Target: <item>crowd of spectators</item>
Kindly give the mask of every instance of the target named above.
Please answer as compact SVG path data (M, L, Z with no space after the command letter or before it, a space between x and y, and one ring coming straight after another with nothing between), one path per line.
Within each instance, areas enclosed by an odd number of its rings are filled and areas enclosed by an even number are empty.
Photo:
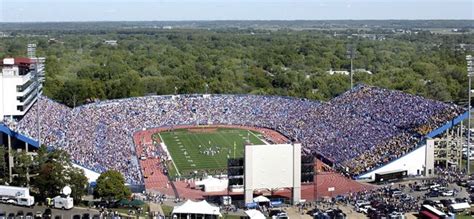
M460 181L464 180L468 176L467 173L460 169L455 167L450 167L444 168L436 167L435 169L435 173L437 177L436 181L435 182L445 187L450 184L459 182Z
M36 138L36 109L40 108L40 123L42 143L66 150L75 162L83 166L99 172L109 169L115 169L124 173L128 182L134 184L143 183L143 177L139 169L135 148L132 138L133 133L145 129L160 127L172 128L179 125L224 124L264 127L278 131L292 140L302 143L305 153L318 154L344 167L352 175L360 174L370 169L388 162L413 150L426 133L459 115L464 110L454 105L430 100L396 91L361 85L326 103L287 97L247 95L185 95L151 96L95 102L71 109L42 96L18 124L11 126L21 133Z

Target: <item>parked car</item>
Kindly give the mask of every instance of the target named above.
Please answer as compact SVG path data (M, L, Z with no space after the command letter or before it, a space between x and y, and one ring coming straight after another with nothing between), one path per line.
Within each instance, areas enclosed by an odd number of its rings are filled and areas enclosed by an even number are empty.
M392 190L391 196L394 197L398 197L402 195L404 193L402 191L398 190L394 190L393 192Z
M427 193L424 195L427 197L438 197L439 196L439 192L437 191L431 191Z
M415 191L426 191L430 189L429 186L422 185L418 185L415 187Z
M457 185L460 186L465 187L469 185L468 181L464 180L459 180L458 182L457 180Z
M37 211L35 215L35 219L42 219L42 211Z
M0 219L6 219L6 212L2 211L0 213Z
M368 214L370 212L368 211L375 210L371 205L366 205L359 208L359 210L360 213Z
M412 200L414 198L409 195L403 195L400 199L400 200L405 201L407 202Z
M468 202L469 204L470 200L469 198L455 198L455 202L458 203Z
M12 199L8 199L6 202L7 204L11 204L15 205L18 203L16 201Z
M337 202L342 201L346 198L344 196L340 195L337 196L333 199Z
M404 214L399 212L392 212L389 214L389 218L405 218L403 217L404 215Z
M16 219L24 219L25 218L24 213L23 211L18 211L16 215Z
M364 205L370 205L371 203L365 200L357 200L355 204L355 207L358 208Z
M436 202L431 200L424 200L423 203L423 205L427 205L434 206L436 205Z
M15 219L15 214L13 213L9 213L7 219Z
M25 219L34 219L33 213L32 212L28 212L25 217Z
M468 188L467 191L470 193L474 193L474 186L473 188L472 186Z
M428 185L430 189L432 189L440 187L440 185L436 183L433 183Z
M49 208L45 209L45 210L42 216L43 218L44 219L51 219L52 217L52 210Z
M358 212L361 213L366 214L366 215L371 211L373 210L371 206L367 205L368 206L364 206L358 209Z
M10 199L6 197L1 197L0 200L1 203L8 203L6 202Z
M441 193L443 197L444 196L454 196L455 194L453 190L448 190L444 191Z
M275 216L272 217L276 217L278 219L288 219L288 216L286 212L282 212L280 213Z
M455 201L450 199L441 199L440 201L444 207L449 207L450 205L455 203Z

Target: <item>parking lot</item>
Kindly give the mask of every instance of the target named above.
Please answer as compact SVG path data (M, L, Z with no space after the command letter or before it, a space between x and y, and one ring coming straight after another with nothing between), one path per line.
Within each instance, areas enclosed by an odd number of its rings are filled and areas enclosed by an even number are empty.
M34 206L33 208L4 204L0 204L0 214L5 213L4 218L0 215L0 219L34 219L45 218L49 218L49 216L45 214L46 206ZM94 209L80 208L76 207L70 210L51 209L51 219L86 219L97 217L99 216L99 211ZM21 217L21 211L24 214Z
M426 194L430 194L430 190L429 188L423 191L411 190L407 187L405 187L402 191L416 198L424 199L429 200L455 199L457 198L460 199L469 198L470 196L468 189L457 185L456 183L450 183L445 187L441 187L441 186L437 188L438 194L431 197ZM454 194L450 195L444 195L442 191L456 191ZM415 183L417 181L407 181L399 184L403 185L406 185Z

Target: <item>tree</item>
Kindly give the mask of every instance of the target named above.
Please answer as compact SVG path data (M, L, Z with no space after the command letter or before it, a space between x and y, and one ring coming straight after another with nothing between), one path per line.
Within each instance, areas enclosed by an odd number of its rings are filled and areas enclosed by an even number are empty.
M45 145L41 145L37 151L37 156L35 156L33 161L34 163L33 167L33 172L38 172L40 168L40 166L47 162L48 160L48 153L47 148Z
M64 167L56 162L49 161L41 165L37 176L32 181L33 186L38 189L39 193L39 200L43 200L48 197L53 197L59 194L62 188L66 185L63 173L64 171Z
M472 34L448 35L435 35L427 31L421 31L417 34L393 34L385 30L373 29L368 31L372 34L384 34L388 39L380 41L360 38L328 37L334 33L327 31L299 31L285 30L275 31L251 30L257 34L250 36L247 30L239 30L223 29L216 32L205 30L193 30L165 32L151 30L121 31L92 29L88 27L79 33L60 30L52 30L47 34L60 35L64 44L52 44L43 39L38 39L38 52L40 56L46 56L46 78L43 94L55 100L70 106L81 105L95 99L108 99L132 97L150 93L163 94L173 94L177 86L180 93L204 93L204 83L208 83L211 93L247 93L287 95L323 100L328 100L349 89L348 78L335 75L331 76L324 73L331 68L338 70L348 70L351 62L346 56L347 44L356 42L358 55L354 61L355 68L364 68L373 72L372 76L355 74L355 82L395 89L440 100L464 101L467 97L467 81L464 56L470 52L454 49L461 43L472 43ZM24 55L28 38L14 31L11 38L0 38L0 57ZM111 48L100 43L104 38L121 38L119 47ZM342 30L338 33L350 36L355 30ZM311 84L301 79L306 75L312 75ZM447 80L438 80L439 75ZM31 30L34 34L38 30Z
M119 200L125 198L130 198L131 192L129 188L125 186L125 180L122 174L115 170L109 170L101 174L97 180L97 185L94 192L94 197L103 199L108 200Z
M8 175L7 158L8 155L5 146L1 145L0 146L0 185L6 184L4 183L8 181Z
M66 186L70 186L72 190L71 196L77 201L80 201L85 194L85 190L87 185L87 179L83 171L72 166L72 164L69 156L64 150L56 150L49 152L46 151L46 147L43 146L38 150L38 154L35 158L34 163L39 166L37 174L31 182L31 183L39 192L38 200L43 200L48 197L53 197L60 194L62 188Z
M26 151L22 151L20 152L15 152L13 153L14 159L13 174L15 174L13 180L13 185L24 187L28 186L28 179L27 177L29 170L33 164L32 157L25 152Z
M66 184L71 187L72 191L71 196L74 200L75 202L79 202L81 201L83 196L86 195L86 191L88 184L88 180L84 173L85 172L81 169L74 167L71 166L70 168L67 168L65 172Z

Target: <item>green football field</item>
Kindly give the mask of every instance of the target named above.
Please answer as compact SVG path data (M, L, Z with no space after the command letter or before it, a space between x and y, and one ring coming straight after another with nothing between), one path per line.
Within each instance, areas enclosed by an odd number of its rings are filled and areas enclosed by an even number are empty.
M167 147L170 153L179 174L185 175L195 170L223 170L227 168L227 159L235 156L236 158L243 157L244 153L244 146L248 138L252 144L264 144L260 133L239 129L219 128L214 131L206 132L202 132L190 131L186 129L180 129L164 132L159 132L159 136Z

